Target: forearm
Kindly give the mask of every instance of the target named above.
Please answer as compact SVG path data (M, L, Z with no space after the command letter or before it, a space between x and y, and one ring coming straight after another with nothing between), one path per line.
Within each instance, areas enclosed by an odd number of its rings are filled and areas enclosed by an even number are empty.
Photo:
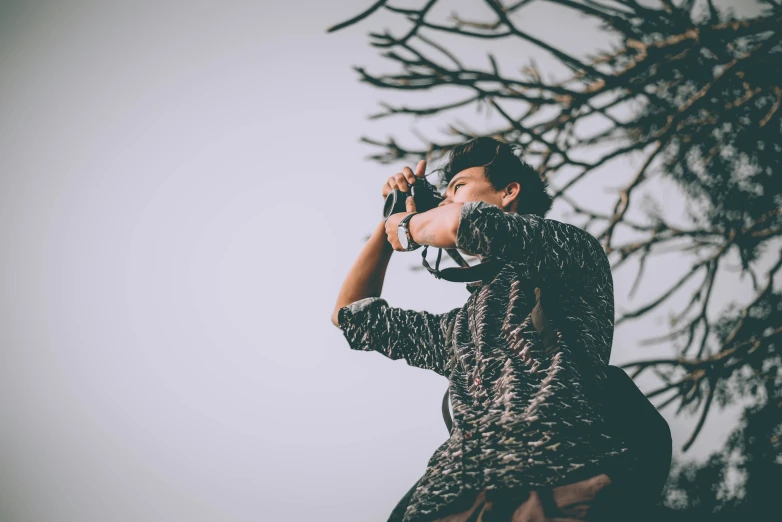
M454 203L433 209L415 215L409 222L410 233L414 241L419 244L432 246L438 248L455 248L460 215L462 204Z
M361 299L369 297L379 297L381 292L387 267L393 250L387 239L384 223L381 222L367 241L342 284L331 319L334 325L339 326L338 319L338 313L341 308Z

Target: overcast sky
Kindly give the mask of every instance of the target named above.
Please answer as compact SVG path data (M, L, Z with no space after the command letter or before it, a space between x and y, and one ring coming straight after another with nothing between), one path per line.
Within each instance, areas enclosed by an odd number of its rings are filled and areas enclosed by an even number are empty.
M359 143L358 136L411 136L411 119L367 120L382 100L401 99L359 83L352 65L365 65L375 72L393 70L367 42L366 33L395 23L384 14L331 36L324 29L363 10L370 1L308 2L1 2L0 10L0 426L0 520L10 522L107 522L307 520L381 522L425 468L428 458L447 436L439 408L447 382L441 377L374 354L352 351L329 319L340 284L366 237L381 219L380 184L404 165L381 166L364 158L377 149ZM411 271L420 256L394 255L384 296L392 305L438 313L463 305L468 293L463 285L437 281L423 271ZM528 27L560 39L562 49L595 45L589 24L543 9ZM702 458L724 441L730 416L713 416L688 455ZM640 325L616 334L612 362L635 359L634 340L660 325ZM667 414L679 448L694 424ZM616 276L618 305L633 279L620 274ZM654 294L654 279L634 303ZM519 50L507 46L496 51L512 58Z

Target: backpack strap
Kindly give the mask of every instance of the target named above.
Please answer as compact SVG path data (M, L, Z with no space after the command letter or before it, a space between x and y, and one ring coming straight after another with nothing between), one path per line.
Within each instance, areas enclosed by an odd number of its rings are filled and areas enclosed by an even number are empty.
M445 424L450 434L452 432L453 424L449 409L450 396L449 389L446 389L442 402L442 413Z
M534 291L536 299L536 303L532 310L531 315L532 323L542 340L546 354L551 355L557 351L557 336L546 317L543 311L541 300L541 289L537 286Z

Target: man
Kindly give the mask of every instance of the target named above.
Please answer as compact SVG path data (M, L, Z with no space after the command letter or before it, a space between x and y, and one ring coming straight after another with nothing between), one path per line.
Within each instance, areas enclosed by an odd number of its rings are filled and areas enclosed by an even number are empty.
M580 520L586 518L590 502L611 484L611 475L632 466L626 446L606 431L600 402L595 399L603 385L612 345L614 309L612 277L608 260L596 239L577 227L544 218L552 201L536 172L516 156L508 145L489 138L478 138L454 148L443 171L443 181L448 184L440 206L418 214L410 197L406 212L393 215L377 227L345 279L331 319L342 330L352 350L375 350L392 359L403 358L412 366L430 369L448 378L454 422L450 438L435 451L404 512L404 522L440 520L543 520L547 517ZM488 280L467 284L471 295L464 305L441 315L394 308L380 297L386 268L393 250L404 251L418 245L458 249L479 256L482 261L499 260L502 268ZM542 340L530 316L536 301L535 289L539 287L544 311L555 338L553 344ZM405 192L426 169L422 160L414 173L408 168L387 180L382 195L396 188ZM398 233L400 222L409 247L404 249Z

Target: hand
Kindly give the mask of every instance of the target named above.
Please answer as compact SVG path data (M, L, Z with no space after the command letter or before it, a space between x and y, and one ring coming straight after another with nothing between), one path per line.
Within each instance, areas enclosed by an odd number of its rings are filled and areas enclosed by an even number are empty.
M437 248L456 248L456 243L462 210L464 203L456 202L436 207L425 212L417 213L415 207L413 198L409 196L406 200L406 212L402 212L389 216L385 223L385 230L388 241L395 251L404 251L399 242L397 230L398 224L408 215L415 212L416 216L408 221L409 227L413 238L417 244L431 246Z
M417 165L415 173L407 166L404 167L401 173L398 173L393 176L389 177L382 187L382 193L384 200L390 192L396 189L409 194L409 187L414 183L416 178L422 178L425 174L426 160L421 160Z
M405 251L407 250L400 245L398 234L398 225L408 214L417 214L414 199L412 196L408 196L405 201L406 207L406 212L400 212L389 216L385 223L385 230L387 235L388 241L392 246L395 251Z

